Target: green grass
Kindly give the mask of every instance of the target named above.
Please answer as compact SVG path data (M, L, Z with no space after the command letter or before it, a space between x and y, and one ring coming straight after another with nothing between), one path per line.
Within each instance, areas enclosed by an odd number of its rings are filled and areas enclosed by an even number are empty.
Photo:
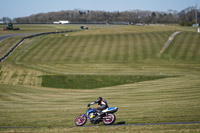
M76 36L72 36L66 37L63 35L54 35L46 36L38 38L38 41L32 44L29 48L25 48L26 51L19 57L19 62L36 63L55 62L78 63L107 63L120 62L118 63L127 62L131 62L139 60L154 59L159 51L167 40L169 36L172 32L157 32L155 33L146 33L140 34L142 33L132 34L114 34L94 35ZM156 38L161 38L159 39Z
M4 40L0 42L0 58L4 56L7 52L17 44L21 39L20 37L11 37L11 38Z
M181 34L177 35L177 36L169 47L168 47L163 56L167 57L168 59L175 60L193 61L198 61L199 63L200 51L200 44L199 46L200 38L200 34L192 32L182 32Z
M199 116L200 104L199 106L200 92L199 87L200 85L198 77L183 76L183 77L168 78L150 81L141 82L137 83L111 87L107 87L99 89L85 90L72 90L37 87L26 87L20 86L0 85L0 102L1 106L0 113L1 118L0 123L1 126L34 126L38 127L59 126L70 126L74 125L74 120L80 113L84 113L86 109L86 105L100 96L104 97L107 101L110 107L115 106L120 107L116 114L117 120L116 122L124 121L128 124L135 123L146 123L169 122L199 121L200 115Z
M47 133L52 132L50 133L67 132L80 132L84 133L93 132L104 132L111 133L116 132L114 133L127 132L133 132L152 133L191 133L196 133L200 131L199 126L198 124L190 124L186 125L160 125L142 126L127 126L129 127L123 126L115 127L115 126L91 127L63 127L45 128L46 127L40 128L26 128L12 129L0 130L2 133L13 132L30 132L31 129L31 132L43 133Z
M161 75L156 76L152 76L136 75L113 75L68 75L64 76L58 75L43 75L42 78L42 86L45 87L59 88L74 89L91 89L107 87L121 85L125 84L129 84L139 82L146 81L160 79L167 78L170 76L159 76Z
M13 26L16 28L20 28L20 30L12 30L0 31L0 35L9 34L24 33L35 33L50 32L55 32L56 30L58 31L69 30L76 29L80 29L80 25L61 25L45 24L14 24ZM6 25L0 25L0 28L4 27L4 28L8 26Z
M14 131L19 132L69 132L73 131L78 132L100 132L106 130L112 132L116 131L121 132L133 132L199 132L200 128L199 124L183 125L165 125L137 127L136 126L126 127L107 127L75 128L71 127L61 128L47 128L57 126L74 126L74 119L80 114L85 112L87 104L92 101L101 96L107 100L110 107L115 106L120 107L116 114L117 122L125 121L126 124L145 123L174 122L191 122L200 120L200 89L199 34L195 33L192 29L182 27L166 26L146 26L142 27L128 26L112 26L107 27L103 25L101 27L95 26L86 31L82 31L71 33L66 37L62 34L43 36L25 40L7 59L0 64L0 119L0 126L34 126L43 128L27 129L0 129L0 132ZM48 87L42 87L42 75L53 75L54 80L61 79L56 84L66 83L70 85L69 80L64 80L66 76L71 76L74 84L79 85L74 80L80 80L80 89L59 89ZM114 86L102 86L95 89L84 89L82 83L89 81L94 81L88 85L98 85L100 80L110 83L118 81ZM134 75L144 78L165 75L171 77L132 83L127 81L128 77L134 77ZM172 43L159 58L158 55L163 46L171 34L176 31L183 31L176 36ZM55 26L51 27L39 25L34 27L27 26L27 32L36 29L39 31L56 30ZM119 83L124 79L121 77L125 77L123 83ZM116 81L110 80L115 77ZM64 75L58 77L54 75ZM63 26L59 29L65 29ZM50 80L46 83L50 84Z

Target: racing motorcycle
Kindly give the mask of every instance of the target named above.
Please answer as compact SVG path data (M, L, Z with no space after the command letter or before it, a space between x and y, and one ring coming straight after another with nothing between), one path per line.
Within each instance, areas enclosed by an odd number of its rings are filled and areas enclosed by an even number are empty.
M97 124L101 122L103 122L104 125L110 125L114 123L116 119L116 115L115 117L114 113L117 112L118 108L116 107L112 107L108 108L102 111L101 115L98 115L96 111L95 112L95 108L89 108L87 109L85 114L82 114L78 116L75 120L75 124L78 126L82 126L87 122L87 118L88 118L91 124Z

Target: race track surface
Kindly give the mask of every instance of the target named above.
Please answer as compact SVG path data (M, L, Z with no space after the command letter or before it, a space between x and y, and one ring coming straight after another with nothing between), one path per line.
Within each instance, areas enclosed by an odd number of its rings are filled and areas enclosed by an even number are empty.
M154 125L177 125L192 124L200 124L200 121L196 121L198 122L174 122L158 123L148 123L132 124L118 124L119 122L117 124L109 125L93 125L79 126L82 127L91 127L106 126L139 126ZM14 128L12 129L21 128L48 128L46 127L38 127L32 126L28 126L26 127L0 127L0 129L10 129ZM63 128L74 127L78 127L76 126L53 126L51 127L47 127L50 128Z

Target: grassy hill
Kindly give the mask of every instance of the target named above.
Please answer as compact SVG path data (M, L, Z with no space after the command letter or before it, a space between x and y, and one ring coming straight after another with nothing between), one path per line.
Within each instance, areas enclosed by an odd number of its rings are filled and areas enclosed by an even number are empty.
M189 61L200 62L200 44L199 46L200 38L200 34L193 32L183 32L179 35L177 35L177 36L167 50L165 51L164 56L166 56L170 59L178 60Z
M124 121L128 124L139 123L174 122L186 122L199 121L200 117L199 111L200 109L200 65L199 58L200 54L199 43L200 34L194 32L194 29L171 26L146 26L142 27L128 26L112 26L96 25L88 30L70 33L68 37L63 34L51 35L36 37L31 39L27 39L12 53L10 57L0 64L0 127L7 126L31 126L42 127L65 126L73 126L75 117L86 110L86 105L100 96L104 97L108 102L110 106L116 106L120 108L116 114L117 118L117 122ZM181 125L167 126L146 126L144 131L155 132L159 132L163 130L176 132L183 131L200 131L200 125L191 124L186 127ZM68 127L66 128L56 128L50 129L42 128L33 130L37 132L64 131L80 131L84 132L93 131L102 131L102 127L76 129ZM62 83L68 83L67 84L79 82L79 89L74 88L56 87L51 86L47 87L42 87L45 79L43 78L47 76L47 84L58 79L57 84ZM162 55L158 56L160 51L171 34L176 31L181 31ZM134 130L139 132L144 130L139 127L104 127L104 129L121 132ZM84 89L82 83L95 84L103 83L108 84L104 81L109 81L109 85L97 87L90 89ZM131 81L137 78L148 79L138 82ZM16 131L29 131L33 129L16 129ZM124 81L120 85L118 80L122 81L122 76ZM12 131L7 128L7 130L0 129L0 131ZM0 44L1 45L6 45L7 41ZM110 85L116 80L117 84ZM87 80L92 81L92 83L85 81ZM74 27L68 27L69 29Z

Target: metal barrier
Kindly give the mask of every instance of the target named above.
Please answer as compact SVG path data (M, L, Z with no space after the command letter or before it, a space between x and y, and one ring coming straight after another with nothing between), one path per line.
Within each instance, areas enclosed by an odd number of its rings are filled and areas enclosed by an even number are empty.
M0 62L1 62L11 54L25 39L27 39L39 36L52 34L65 33L78 31L80 30L70 30L68 31L54 32L49 32L36 34L25 37L24 37L13 47L2 57L0 58Z

